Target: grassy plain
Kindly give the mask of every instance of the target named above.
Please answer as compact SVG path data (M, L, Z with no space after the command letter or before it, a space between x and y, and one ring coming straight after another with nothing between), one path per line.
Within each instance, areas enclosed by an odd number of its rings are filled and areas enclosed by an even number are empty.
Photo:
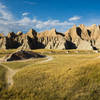
M0 92L5 88L6 84L6 77L5 79L6 69L2 66L0 64Z
M84 52L84 51L78 52L80 51L77 52L74 50L67 54L65 50L60 51L52 50L33 50L36 52L42 52L40 53L46 54L53 57L53 60L48 62L42 63L37 63L33 61L24 62L20 62L4 63L11 68L16 69L24 67L24 68L17 73L16 74L14 77L14 84L12 88L7 90L5 89L0 92L1 100L100 100L100 55L99 53ZM1 77L0 77L1 79L3 78Z

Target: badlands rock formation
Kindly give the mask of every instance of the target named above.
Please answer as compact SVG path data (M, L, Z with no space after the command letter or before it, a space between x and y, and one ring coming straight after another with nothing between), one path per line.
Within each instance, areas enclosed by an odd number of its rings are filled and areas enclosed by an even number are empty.
M75 46L74 48L81 49L85 49L83 50L87 49L89 50L92 49L97 50L95 49L100 49L100 26L96 26L95 24L91 26L88 26L88 27L82 24L77 27L75 24L71 29L69 29L66 33L65 31L65 36L68 41L72 42Z
M49 31L48 30L44 32L39 33L38 35L38 39L39 43L43 44L41 45L42 47L40 48L53 49L66 49L66 44L67 46L66 42L66 38L65 40L64 34L56 32L56 29L53 29ZM39 47L40 47L40 46L39 45Z
M48 30L40 33L37 33L35 30L31 29L25 34L24 33L20 31L15 34L14 32L9 32L7 36L4 36L1 32L0 37L0 49L22 49L20 50L29 49L38 49L42 48L51 49L74 49L91 50L95 50L100 49L100 26L98 26L94 24L91 26L86 26L82 24L78 26L75 25L71 28L64 33L66 34L63 34L59 32L55 31L57 30L55 29Z

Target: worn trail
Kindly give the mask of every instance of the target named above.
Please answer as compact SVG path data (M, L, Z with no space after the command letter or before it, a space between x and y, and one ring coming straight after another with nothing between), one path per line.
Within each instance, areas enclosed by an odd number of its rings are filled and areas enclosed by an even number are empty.
M6 75L7 87L8 88L12 87L14 83L13 76L18 72L22 70L23 68L15 70L12 69L5 65L1 63L0 65L1 65L7 69ZM48 62L54 59L52 58L54 57L49 56L45 57L48 59L38 62L37 64L40 64Z

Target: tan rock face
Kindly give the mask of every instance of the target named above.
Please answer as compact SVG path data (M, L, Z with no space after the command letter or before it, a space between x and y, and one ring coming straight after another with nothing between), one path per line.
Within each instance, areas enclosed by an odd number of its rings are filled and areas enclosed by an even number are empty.
M27 31L27 33L17 37L17 41L22 45L18 48L21 49L36 49L37 47L37 32L35 30L31 29L31 31L30 29L28 33Z
M20 38L19 36L19 41L21 45L21 47L20 45L18 49L21 50L26 50L31 49L27 35L24 35Z
M37 34L37 32L35 30L31 29L25 34L24 34L20 31L17 33L16 34L13 32L8 33L7 37L2 34L0 34L0 49L18 49L16 48L21 49L38 49L42 48L51 49L84 49L88 50L93 49L100 49L100 26L95 25L95 24L91 26L86 26L82 24L78 26L75 25L71 28L65 32L65 34L60 33L55 30L57 29L53 29L42 32Z
M86 41L90 40L90 33L88 29L87 31L87 27L84 25L82 24L78 26L80 27L76 28L80 30L79 31L77 30L78 35L80 32L80 37L84 40L88 40Z
M2 37L1 39L0 37L0 49L6 49L7 48L6 45L6 37Z
M22 35L24 33L20 31L15 34L17 35Z
M3 33L0 33L0 36L1 38L5 36L4 35Z
M28 37L29 36L30 38L34 38L37 37L37 32L35 30L31 29L30 28L29 32L26 33Z
M94 23L92 26L88 26L88 27L82 24L78 26L78 27L74 25L74 26L65 33L66 39L71 42L75 44L78 49L79 44L80 46L80 41L83 41L81 40L85 41L84 46L87 40L89 44L90 43L91 46L96 49L97 47L97 49L100 48L99 44L100 36L100 26L96 26ZM88 48L89 50L89 46L87 46L86 50ZM85 45L84 47L86 47Z
M71 29L70 29L66 32L65 33L66 39L76 43L76 45L78 44L75 42L79 42L77 41L81 39L84 40L90 40L90 36L89 32L86 27L86 26L82 24L77 27L75 24Z
M94 46L98 49L100 49L100 38L99 38L95 41L95 45Z
M82 40L79 42L78 48L77 46L77 49L82 50L93 50L93 47L92 47L90 42Z
M73 43L77 46L81 38L80 36L80 32L78 33L76 32L81 30L77 30L77 26L75 25L70 29L66 31L68 32L65 32L65 36L67 40Z
M25 49L36 49L37 47L37 35L36 31L31 29L30 31L25 34L24 35L21 31L15 34L16 33L12 32L8 33L7 38L5 35L3 39L3 37L0 37L0 44L1 44L0 48L11 49L18 49L16 48Z
M56 29L50 29L52 30L47 30L38 34L38 38L45 37L50 37L54 36L52 37L56 36Z
M91 36L90 36L92 40L97 40L100 35L100 30L99 26L96 26L96 24L92 24L94 25L87 27L88 31L90 32Z
M48 30L44 32L39 33L38 36L38 40L41 45L42 43L41 48L52 49L66 49L66 39L65 39L63 34L56 32L56 30L54 29L50 30Z
M16 36L17 35L13 32L8 33L8 36L6 37L11 38L15 38Z

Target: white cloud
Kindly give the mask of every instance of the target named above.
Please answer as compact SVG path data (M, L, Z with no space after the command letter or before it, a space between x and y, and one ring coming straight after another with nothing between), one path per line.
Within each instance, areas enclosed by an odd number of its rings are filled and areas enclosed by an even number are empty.
M27 17L24 17L24 18L18 21L17 22L21 25L27 25L31 23L31 19Z
M38 20L34 23L36 23L36 28L42 29L43 28L48 27L52 27L50 28L58 26L62 27L66 26L73 25L73 23L70 23L66 21L62 22L61 22L58 20L53 20L41 21ZM34 22L34 19L33 20Z
M11 20L13 16L12 15L8 10L7 12L7 7L4 5L0 3L0 19Z
M28 17L24 17L24 18L18 21L17 20L17 24L21 27L23 27L23 29L28 30L30 28L36 29L40 31L43 30L54 28L59 27L60 31L61 29L62 28L67 28L65 27L73 25L73 23L70 23L66 21L62 22L61 22L58 20L50 20L44 21L38 20L35 18L31 19Z
M0 8L6 8L6 6L1 4L0 2Z
M80 19L80 16L74 16L70 18L69 17L69 21L75 21Z
M7 33L12 31L16 32L21 30L22 31L27 31L31 28L35 29L39 31L42 31L48 29L55 28L59 30L60 32L60 30L64 30L64 32L67 28L68 27L73 25L74 23L66 21L62 21L62 23L60 20L56 20L52 19L44 21L36 19L37 18L32 18L32 19L28 17L24 16L28 14L27 13L23 13L23 18L19 20L15 20L14 17L14 15L9 11L8 11L6 6L0 3L0 33L3 32L6 34Z
M30 14L28 12L24 12L23 14L22 12L22 16L26 16Z
M11 27L13 27L12 23L14 22L13 19L13 15L8 11L6 6L1 3L0 4L0 32L2 32L6 33L11 30L12 30Z

